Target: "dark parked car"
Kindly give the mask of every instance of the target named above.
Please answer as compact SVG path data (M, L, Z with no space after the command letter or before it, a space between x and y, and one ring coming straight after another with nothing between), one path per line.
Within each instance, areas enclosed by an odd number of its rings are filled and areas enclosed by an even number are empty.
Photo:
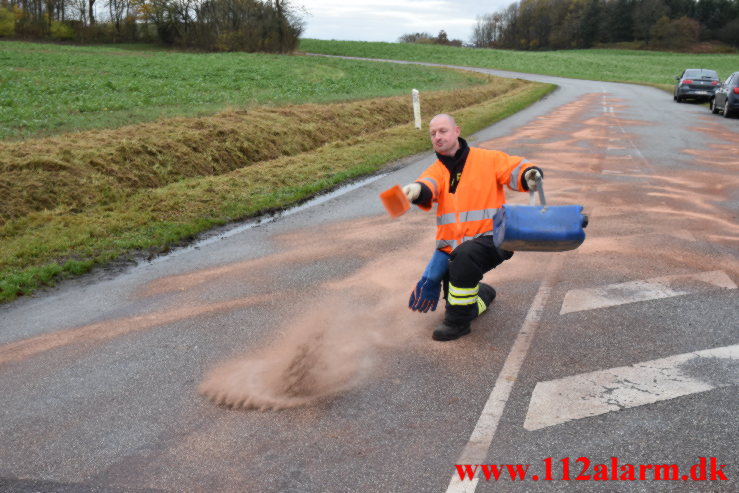
M681 75L675 78L677 82L674 91L673 100L680 102L685 99L691 99L703 101L710 101L720 84L720 81L715 70L701 69L686 69Z
M715 114L721 111L726 118L734 114L739 114L739 72L733 72L726 80L715 93L714 97L711 101L711 111Z

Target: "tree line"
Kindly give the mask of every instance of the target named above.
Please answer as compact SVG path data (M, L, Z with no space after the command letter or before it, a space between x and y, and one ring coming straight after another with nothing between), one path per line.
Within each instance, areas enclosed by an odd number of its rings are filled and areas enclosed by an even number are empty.
M99 0L48 0L0 0L0 36L30 39L74 40L84 42L159 42L166 45L213 51L288 52L295 50L304 26L299 10L288 0Z
M434 36L426 32L408 33L399 37L398 41L402 43L436 44L461 47L464 44L462 40L456 39L449 39L445 30L441 30L437 36Z
M591 48L597 45L630 42L647 48L677 50L685 49L700 41L719 41L737 47L739 43L739 0L520 0L496 12L478 17L470 43L477 47L489 47L526 50Z

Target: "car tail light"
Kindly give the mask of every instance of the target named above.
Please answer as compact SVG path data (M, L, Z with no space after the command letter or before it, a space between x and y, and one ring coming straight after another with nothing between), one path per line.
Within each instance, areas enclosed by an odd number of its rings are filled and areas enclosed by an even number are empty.
M712 81L711 84L713 86L719 85L719 82L717 81Z
M739 94L739 87L735 87L734 89L733 87L733 91L735 94Z
M689 79L687 79L682 82L683 85L688 85L693 83L693 81Z

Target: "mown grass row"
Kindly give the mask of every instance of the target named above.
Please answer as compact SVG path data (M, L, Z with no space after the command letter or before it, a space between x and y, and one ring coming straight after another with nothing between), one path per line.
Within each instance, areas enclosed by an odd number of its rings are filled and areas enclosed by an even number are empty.
M739 54L696 54L610 49L571 50L536 52L464 48L425 44L334 41L303 39L299 47L303 52L348 56L416 61L489 68L535 74L540 74L594 80L637 83L669 87L673 85L675 76L681 74L685 68L708 68L716 70L722 78L739 69Z
M413 128L409 97L317 106L313 105L231 112L208 118L176 119L160 123L160 133L150 140L155 128L144 124L123 131L97 131L79 135L4 144L15 149L5 156L21 155L26 145L34 149L11 169L28 172L28 177L48 184L65 171L70 171L70 193L54 206L18 211L0 226L0 300L9 300L68 276L86 272L95 265L142 252L159 253L206 230L239 219L292 205L352 178L372 173L394 160L428 149L428 135ZM523 81L496 80L478 88L423 93L424 114L446 111L454 113L470 133L512 114L542 97L553 87ZM197 162L206 155L214 166L225 141L239 159L224 158L225 165L217 170L192 168L191 176L185 161ZM156 156L153 162L172 163L171 170L162 174L152 173L148 156ZM122 147L144 152L122 153L120 163L111 166L109 159ZM284 136L315 135L308 143L294 144ZM259 134L259 141L248 130L261 124L274 130ZM97 155L83 144L92 140L103 142ZM56 156L39 158L45 143L52 143L46 151ZM223 139L213 138L214 127L227 132ZM194 134L202 136L197 145L186 145ZM19 192L21 187L6 181L4 186ZM76 173L87 175L89 179L72 180ZM279 133L268 122L280 120ZM254 157L244 150L248 145L255 149ZM135 166L137 158L149 165ZM267 155L258 153L273 145ZM101 183L106 176L111 178L104 187ZM163 147L152 147L161 139ZM184 139L181 133L195 132ZM287 112L292 118L280 119ZM377 120L368 116L377 113Z
M114 203L137 191L157 188L188 178L221 174L283 156L296 155L335 141L364 135L407 122L411 115L409 94L405 96L326 105L313 104L223 112L215 116L198 118L172 118L163 123L142 124L114 129L70 134L52 138L0 143L0 223L21 218L34 211L59 209L69 213L79 212L91 206ZM520 85L518 81L501 79L496 83L455 92L453 103L444 101L440 93L424 93L424 107L430 109L451 110L504 94Z

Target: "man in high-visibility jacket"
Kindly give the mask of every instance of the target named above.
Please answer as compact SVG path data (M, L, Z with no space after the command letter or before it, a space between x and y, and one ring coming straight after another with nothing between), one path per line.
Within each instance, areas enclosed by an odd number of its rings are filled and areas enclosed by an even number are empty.
M433 203L437 203L437 220L436 251L410 297L409 306L414 311L425 312L436 309L442 284L445 289L446 306L444 322L433 331L433 339L442 341L453 340L469 333L471 321L485 311L496 296L495 289L481 282L483 275L511 257L514 253L496 248L493 242L493 218L496 212L505 202L504 187L517 191L536 190L538 180L543 178L542 170L525 159L497 151L471 147L460 136L460 129L451 115L439 114L431 120L429 127L431 141L438 159L414 182L403 187L403 191L411 202L424 210L431 210Z

